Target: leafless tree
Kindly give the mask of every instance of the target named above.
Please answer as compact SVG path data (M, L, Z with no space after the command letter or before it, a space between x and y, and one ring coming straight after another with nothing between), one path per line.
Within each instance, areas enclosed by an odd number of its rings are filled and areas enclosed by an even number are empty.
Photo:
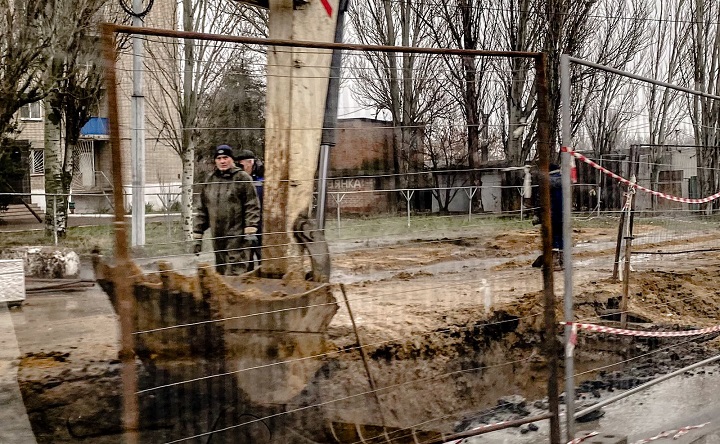
M365 105L390 114L395 130L393 138L394 162L394 172L404 174L414 170L422 163L418 155L419 131L429 110L438 103L438 96L446 93L430 86L436 77L439 63L437 57L427 55L365 52L350 58L350 71L354 80L352 88L358 99ZM427 3L417 3L414 8L412 0L370 0L362 2L352 2L349 11L350 37L361 43L396 46L427 46L429 41L429 31L422 19L423 8L428 8ZM408 187L409 176L401 175L399 187Z
M500 28L498 44L504 49L516 51L544 51L547 55L547 70L550 104L552 146L556 146L559 134L559 111L560 103L559 62L560 54L565 53L575 56L581 57L594 30L589 23L597 1L579 2L568 0L504 0L500 9ZM526 58L511 58L508 63L505 79L507 94L507 136L505 154L511 165L520 165L528 159L535 144L535 125L536 93L534 83L534 61Z
M489 160L490 140L487 136L491 118L499 111L503 111L504 93L501 88L497 74L497 61L490 58L468 54L461 56L442 55L445 68L443 77L448 86L448 92L460 107L465 125L464 129L468 155L467 164L470 170L471 182L475 185L481 185L480 176L475 173L476 168ZM497 40L491 31L497 26L495 9L478 0L455 0L434 4L426 10L423 19L432 33L433 44L438 47L464 49L496 49L495 44ZM481 193L477 193L473 198L473 206L478 210L482 209ZM503 120L497 116L493 120Z
M217 5L217 10L219 14L237 17L236 23L239 25L235 33L245 36L268 37L268 13L267 9L243 3L239 1L232 1L228 2L220 2ZM255 49L262 52L262 48Z
M107 18L111 10L105 8L108 0L95 0L91 1L67 1L63 3L63 20L70 32L68 38L62 40L64 46L57 50L51 60L48 71L55 81L44 102L45 112L44 128L45 132L45 181L46 203L46 230L49 234L55 229L60 237L65 234L67 226L68 197L73 176L74 156L82 127L98 110L103 92L103 76L101 50L96 38L97 34L97 24L102 20Z
M230 44L214 41L194 41L189 39L179 42L168 39L159 39L147 47L149 57L146 62L148 75L157 87L150 90L147 105L153 117L147 121L156 128L159 137L167 140L182 161L181 190L181 212L183 231L189 240L192 234L192 192L193 188L196 142L196 129L199 119L198 112L203 106L202 100L211 99L207 93L217 84L225 71L231 66L235 51L241 49ZM240 25L239 16L219 13L226 2L218 0L183 0L182 25L184 30L226 34L233 34Z
M572 84L576 86L573 114L584 118L595 156L601 156L615 150L621 133L625 130L626 125L640 114L641 105L638 101L637 86L636 82L618 75L593 68L577 69ZM605 0L599 4L596 10L596 16L591 19L595 37L586 49L586 57L600 64L616 69L630 71L635 67L644 65L642 56L647 45L645 37L648 27L649 9L647 0Z
M486 128L488 115L497 110L497 105L501 98L493 87L494 59L469 54L461 56L442 56L446 68L446 79L453 87L450 92L457 102L461 105L467 130L467 142L468 152L472 154L468 159L470 169L474 168L478 162L487 162L489 154L487 143L483 143L481 134ZM495 25L495 11L484 3L477 0L454 0L435 4L432 9L426 9L423 18L432 33L433 44L439 48L475 49L495 49L491 31Z
M680 17L689 17L687 11L682 11L689 2L685 0L668 0L658 3L657 20L653 22L649 32L652 36L647 52L647 62L642 72L648 77L669 83L679 84L684 83L681 67L686 64L691 64L691 60L688 56L687 49L693 29L689 21L681 20ZM649 138L648 143L652 145L665 143L670 134L674 133L683 119L687 117L687 110L682 104L682 100L678 100L681 96L678 91L653 84L649 86L646 93L649 128Z
M714 95L720 95L720 36L720 25L717 20L720 8L716 1L695 0L690 7L693 27L691 40L692 68L692 78L695 90ZM718 167L718 145L720 137L720 100L703 97L696 95L692 99L691 116L697 148L697 159L699 190L703 196L712 194L717 191L719 176L716 172ZM710 212L713 206L712 202L707 204L706 211Z
M534 71L533 60L525 58L510 58L504 67L506 71L503 80L505 84L507 108L506 117L506 128L505 157L511 165L521 165L528 157L535 141L526 136L533 133L528 130L528 125L532 125L532 118L536 104L532 71ZM499 18L500 27L496 36L498 48L513 51L538 51L542 45L542 22L539 18L541 2L534 0L503 0L501 4Z
M24 105L36 102L44 98L48 92L47 84L52 83L47 74L47 68L60 39L59 33L64 25L58 18L59 11L54 7L57 1L35 0L20 1L10 0L0 0L0 79L0 136L6 136L15 128L14 115Z
M447 213L451 203L463 186L469 185L470 177L466 168L469 155L466 144L467 134L463 127L457 125L455 119L461 115L460 110L454 112L445 112L443 116L437 116L432 120L433 124L426 127L423 132L425 158L432 177L432 194L439 207L440 212Z

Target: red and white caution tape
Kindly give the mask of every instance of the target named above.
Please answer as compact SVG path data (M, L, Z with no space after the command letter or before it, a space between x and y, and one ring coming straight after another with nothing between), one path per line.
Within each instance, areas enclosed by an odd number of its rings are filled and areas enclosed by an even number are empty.
M711 423L707 422L702 424L688 426L680 428L680 429L664 431L652 437L633 442L632 444L644 444L664 438L671 437L675 440L688 433L690 430L702 428ZM567 443L568 444L578 444L589 438L590 438L599 434L599 432L595 431L589 433L583 437L579 437Z
M659 439L666 438L671 436L674 440L686 434L691 430L701 428L711 423L707 422L699 425L688 426L675 430L671 430L665 431L653 437L636 441L632 444L643 444L654 441Z
M568 442L567 444L578 444L584 441L585 440L595 436L599 434L599 432L595 431L591 432L586 435L585 436L576 438Z
M703 198L684 198L656 191L633 183L629 180L620 176L596 163L585 156L572 150L572 149L562 146L561 150L568 153L572 156L596 169L610 177L622 183L658 197L673 201L694 204L700 204L710 202L720 198L720 192Z
M588 330L589 331L606 333L629 336L646 337L677 337L698 336L710 333L720 332L720 325L696 330L672 331L647 331L623 329L587 323L565 322L561 322L561 325L569 325L574 326L578 329Z
M573 357L575 348L577 343L577 332L578 328L576 323L570 323L570 334L569 339L566 345L566 357Z
M673 439L676 439L688 433L690 430L695 429L701 428L709 424L710 424L710 422L706 422L698 425L691 426L687 426L680 429L678 431L673 437Z

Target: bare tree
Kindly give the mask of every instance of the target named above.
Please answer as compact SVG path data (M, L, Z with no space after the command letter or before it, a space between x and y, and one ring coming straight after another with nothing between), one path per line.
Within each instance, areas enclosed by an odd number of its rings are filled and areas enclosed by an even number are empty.
M605 80L605 85L595 99L586 116L585 121L590 140L595 156L600 157L616 150L621 133L629 122L633 120L637 115L635 111L635 93L622 83L622 80L611 74L603 73L598 77Z
M236 48L231 44L213 41L194 41L189 38L180 43L168 39L160 39L158 44L148 46L149 59L146 63L149 75L157 87L149 92L148 107L154 118L147 121L154 125L159 137L166 139L182 161L181 190L181 213L183 230L188 240L192 235L192 195L194 176L194 165L198 118L198 112L209 97L208 93L231 65ZM184 0L182 14L183 30L224 34L233 34L239 26L239 16L219 13L225 2L218 0Z
M645 64L644 74L654 79L670 83L684 83L681 67L686 64L692 64L691 60L688 56L687 49L693 30L692 26L689 21L679 20L683 16L688 17L687 11L683 11L684 7L689 3L685 0L668 0L658 3L659 8L657 19L649 30L653 38L649 39L650 45L647 51L649 63ZM650 133L648 143L652 145L665 143L670 134L674 133L683 119L687 116L688 110L681 104L679 91L651 84L646 92L649 127Z
M56 20L58 11L54 8L54 1L38 0L17 1L11 0L0 0L0 55L2 62L0 66L0 136L6 136L15 129L14 115L24 105L36 102L44 98L48 91L47 84L52 83L47 74L47 68L59 39L58 31L63 25L61 21Z
M424 140L424 148L426 161L431 170L432 182L432 194L439 207L440 213L448 213L450 205L462 187L468 185L470 177L467 173L466 167L469 155L466 144L467 136L463 128L455 124L456 117L459 117L460 112L454 112L444 112L444 116L434 116L433 125L426 127L423 134Z
M528 157L534 142L531 138L525 136L533 132L526 129L531 124L535 106L535 89L531 72L534 71L533 60L525 58L510 58L506 66L507 72L505 76L507 111L505 157L511 165L521 165ZM542 44L541 36L542 22L538 19L540 12L541 1L529 0L504 0L502 4L502 11L499 18L501 25L500 32L497 36L499 46L510 51L538 51Z
M62 37L52 57L47 71L54 81L44 102L45 112L44 128L45 132L45 182L46 204L46 232L50 233L56 230L58 236L64 236L67 226L68 197L72 180L73 166L73 155L80 136L81 129L91 116L97 113L102 95L103 73L101 66L100 48L95 38L97 34L96 26L99 21L101 12L107 0L96 0L92 1L67 1L57 5L57 12L65 25L66 35Z
M572 112L576 116L585 117L585 123L595 155L601 156L615 150L621 132L625 129L626 125L639 115L640 107L637 101L638 96L635 84L622 76L593 68L575 69L574 81L576 102ZM606 0L597 7L597 15L591 19L595 37L586 48L587 57L597 63L621 70L631 70L635 66L644 66L642 55L647 45L645 37L649 14L647 0Z
M263 37L268 37L268 10L264 8L251 5L238 1L230 2L219 2L217 12L224 15L235 16L238 27L236 32L241 35ZM262 48L254 48L258 51L262 52Z
M446 68L443 77L450 86L447 90L461 108L465 124L464 128L468 154L467 159L472 185L481 186L480 176L474 172L476 168L489 160L490 140L487 136L491 117L503 108L504 92L498 86L497 61L490 58L468 54L461 56L441 56ZM495 49L496 39L491 30L497 26L494 8L487 8L483 2L475 0L455 0L436 4L425 12L424 21L432 32L433 42L436 47L466 49ZM472 200L475 209L482 210L481 193L476 193Z
M393 138L394 162L394 172L403 174L400 178L400 187L409 187L409 178L405 174L418 168L422 163L419 157L419 131L429 110L433 107L444 92L429 87L436 75L438 60L431 56L406 53L401 54L365 52L352 58L350 70L355 80L352 90L364 105L375 108L378 112L386 112L390 114L395 129ZM422 19L422 9L428 7L426 3L417 3L414 8L412 0L370 0L366 2L352 2L349 12L350 21L353 38L364 44L419 46L427 45L429 41L429 31Z
M551 131L551 144L555 147L559 134L559 113L560 101L559 62L560 54L566 53L575 56L582 55L593 32L590 20L597 1L579 2L568 0L505 0L500 14L501 28L502 32L498 35L500 45L508 50L519 51L544 51L547 55L548 64L547 69L550 103L549 113L553 127ZM526 58L510 58L505 78L507 94L507 136L505 153L510 165L520 165L528 159L535 144L535 125L534 116L536 105L534 79L534 61Z
M497 109L497 102L501 99L492 87L493 81L492 77L494 61L489 58L468 54L461 56L442 56L446 66L445 77L453 86L451 93L461 107L466 125L468 152L473 154L468 158L470 169L475 168L477 162L487 162L489 154L487 143L482 143L481 134L487 123L486 116ZM477 0L455 0L436 4L434 8L426 10L423 19L431 31L434 45L443 48L453 48L474 50L479 49L493 49L494 42L489 31L493 28L495 15L493 11L485 7L484 3Z
M693 27L691 48L693 64L692 78L694 83L694 89L710 94L720 95L720 25L717 21L720 7L716 2L701 0L695 0L692 6L692 19ZM695 135L697 159L699 190L702 195L711 195L718 189L718 150L720 119L720 101L695 95L692 100L691 117ZM711 201L706 208L706 212L711 212L713 205Z

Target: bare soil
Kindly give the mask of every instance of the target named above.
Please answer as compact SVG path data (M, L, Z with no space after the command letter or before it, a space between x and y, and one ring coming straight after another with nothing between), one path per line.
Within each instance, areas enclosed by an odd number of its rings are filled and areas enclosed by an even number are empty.
M332 289L340 307L328 330L331 343L324 365L299 398L284 407L285 411L300 409L315 422L312 433L297 431L297 442L335 442L331 435L318 432L322 422L348 423L449 432L526 413L497 402L504 396L517 394L530 400L542 400L546 393L547 371L544 347L542 272L529 266L540 251L538 230L531 228L489 235L481 233L418 238L376 246L360 243L331 245L334 282L343 284ZM37 341L19 341L22 354L18 376L34 429L41 442L73 442L81 438L96 442L116 442L120 427L118 415L109 420L106 413L119 407L116 318L106 303L78 326L80 341L49 339L42 348ZM686 329L718 325L720 289L716 284L720 263L718 252L696 252L677 255L633 258L634 269L629 278L629 311L644 322L631 328L656 329ZM608 389L634 375L635 385L655 374L706 355L719 346L713 335L696 339L644 341L613 338L596 334L582 334L577 350L578 383L597 382L581 386L581 397L590 397L591 387ZM611 279L617 227L575 229L573 296L576 320L614 324L612 319L599 317L615 307L623 282ZM637 226L636 251L657 252L671 245L700 250L713 234L699 232L685 238L668 237L666 242L657 242L659 226ZM553 273L559 321L562 315L563 274ZM276 436L254 423L254 442L278 442ZM150 435L159 442L178 436L166 431L176 426L157 422L154 426L167 432ZM14 317L32 317L36 306L31 300ZM91 297L80 293L60 296L65 304ZM52 320L67 329L70 316ZM92 398L93 403L76 399L77 392ZM364 366L357 338L368 361ZM304 409L309 405L322 405L322 410ZM639 377L636 368L645 368ZM209 420L207 427L218 427Z
M546 392L547 370L541 342L544 338L542 272L530 266L540 250L538 230L529 229L495 235L446 239L423 239L375 249L364 248L333 256L333 266L340 276L353 276L346 288L361 340L371 359L369 371L377 387L391 387L372 402L389 407L392 413L368 418L366 404L349 402L334 414L376 423L379 419L398 427L429 427L462 429L477 419L481 423L510 419L506 412L498 412L498 399L516 393L530 399L542 399ZM697 328L718 325L720 291L715 284L720 267L720 259L715 251L634 259L629 282L629 308L631 319L646 321L630 328L670 330ZM719 346L711 334L678 349L681 340L658 340L650 344L637 340L582 333L576 356L578 382L600 380L580 387L581 399L593 398L582 391L592 387L613 388L609 379L635 374L634 367L646 368L632 385L706 355ZM575 229L573 292L575 317L579 321L617 326L617 322L599 317L615 307L622 292L622 280L612 279L617 227ZM699 232L681 239L669 235L666 242L645 242L661 238L657 226L638 226L636 251L655 252L680 244L684 250L703 249L712 235ZM346 384L332 385L328 391L338 398L369 388L366 372L354 359L358 353L354 350L341 358L356 363ZM339 310L329 332L339 346L351 348L355 343L347 310ZM559 321L562 317L563 273L553 273ZM488 290L492 298L491 310L484 304Z

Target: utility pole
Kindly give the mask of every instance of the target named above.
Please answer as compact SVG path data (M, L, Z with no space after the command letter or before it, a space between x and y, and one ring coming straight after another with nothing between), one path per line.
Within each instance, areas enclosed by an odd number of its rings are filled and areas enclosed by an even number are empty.
M143 47L143 41L140 36L134 35L132 40L133 54L133 90L131 102L131 144L132 188L131 192L132 216L131 221L132 233L131 246L145 246L145 146L144 127L145 123L143 85L143 67L142 63ZM133 26L140 27L144 25L143 20L144 13L141 0L133 0L133 17L132 22Z
M338 99L340 84L342 50L334 49L332 55L330 69L330 75L325 106L325 112L321 137L320 158L318 173L318 187L316 219L317 228L321 230L325 229L325 219L330 148L336 145L336 134ZM340 0L336 24L335 43L342 43L344 26L344 15L350 0Z

